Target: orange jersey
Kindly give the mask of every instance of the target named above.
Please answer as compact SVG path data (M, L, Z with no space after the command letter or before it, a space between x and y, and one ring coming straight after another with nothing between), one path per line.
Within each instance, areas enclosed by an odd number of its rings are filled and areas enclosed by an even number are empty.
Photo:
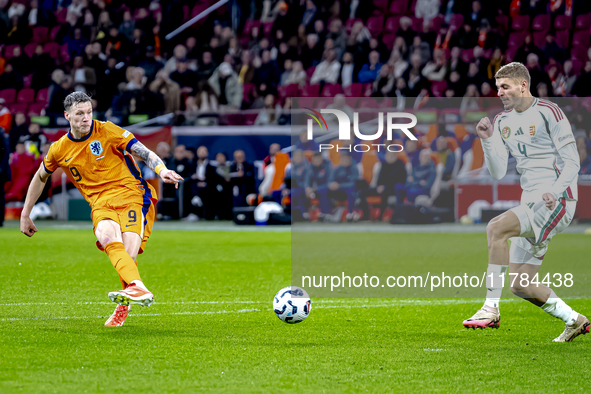
M69 132L52 145L43 161L44 169L50 174L60 166L92 208L103 206L115 199L138 203L149 207L151 201L156 202L156 194L153 188L141 177L141 173L130 152L131 146L138 141L132 133L110 122L104 122L93 120L90 132L78 140Z

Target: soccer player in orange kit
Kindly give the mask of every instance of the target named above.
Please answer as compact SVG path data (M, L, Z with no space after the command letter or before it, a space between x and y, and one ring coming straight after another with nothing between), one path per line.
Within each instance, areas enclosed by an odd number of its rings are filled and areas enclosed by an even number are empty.
M113 315L106 321L105 326L123 326L130 309L130 303L148 306L153 303L154 297L141 280L136 262L137 255L142 253L151 232L155 214L156 195L154 190L142 177L133 157L141 158L164 182L177 184L184 179L174 171L167 169L161 159L135 138L132 133L112 123L93 120L91 98L82 92L74 92L67 96L64 102L64 115L71 125L69 132L52 145L30 184L21 216L20 231L30 237L38 231L30 217L31 210L41 194L47 179L58 167L62 168L92 208L93 229L98 241L96 246L105 251L119 275L124 290L109 292L108 297L118 304Z

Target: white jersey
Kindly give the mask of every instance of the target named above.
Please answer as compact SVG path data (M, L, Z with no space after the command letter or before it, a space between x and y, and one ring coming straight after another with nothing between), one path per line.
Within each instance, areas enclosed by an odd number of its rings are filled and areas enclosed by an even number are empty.
M576 201L578 197L577 186L578 175L569 167L569 173L562 177L561 182L557 181L566 163L558 152L563 146L576 142L570 124L563 112L557 105L549 101L536 98L533 103L527 110L520 113L514 110L504 111L498 114L493 121L493 136L482 141L487 165L493 175L499 179L506 173L507 151L517 160L517 170L521 175L520 183L525 195L535 196L541 199L541 193L552 192L559 198ZM579 158L575 148L561 151L563 155L568 151L567 161L575 160L578 166ZM505 168L499 178L495 175L491 167L500 164L503 160Z

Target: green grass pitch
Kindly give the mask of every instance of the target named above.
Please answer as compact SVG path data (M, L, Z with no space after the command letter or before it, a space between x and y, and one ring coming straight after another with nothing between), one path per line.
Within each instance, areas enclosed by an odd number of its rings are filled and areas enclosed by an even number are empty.
M502 324L498 330L465 330L460 323L481 305L481 300L312 299L312 312L306 321L296 325L287 325L275 317L271 306L273 294L290 281L290 233L155 231L144 255L139 257L140 272L157 300L150 308L135 307L123 328L106 328L102 326L115 307L107 298L107 292L120 288L117 276L106 256L95 248L92 230L42 230L29 240L15 229L0 229L0 393L84 393L305 392L311 393L452 391L479 392L582 391L589 388L591 336L581 336L572 343L550 343L562 332L563 324L525 301L511 299L501 304ZM420 242L420 234L391 234L392 240L420 254L430 245ZM554 258L560 260L560 248L569 249L571 244L589 241L576 235L562 235L553 240ZM586 299L567 300L577 310L591 316L591 302ZM463 240L480 244L484 234L462 234ZM432 237L453 239L457 234L428 234ZM451 249L434 251L444 261ZM588 253L578 257L589 260Z

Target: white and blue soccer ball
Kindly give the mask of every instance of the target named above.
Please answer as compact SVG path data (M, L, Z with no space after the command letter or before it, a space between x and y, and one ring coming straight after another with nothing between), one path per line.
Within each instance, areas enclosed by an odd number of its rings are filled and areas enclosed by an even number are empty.
M311 308L311 301L309 296L306 291L301 288L294 286L289 286L280 290L275 296L273 302L273 309L278 318L286 323L293 324L301 322L309 315Z

